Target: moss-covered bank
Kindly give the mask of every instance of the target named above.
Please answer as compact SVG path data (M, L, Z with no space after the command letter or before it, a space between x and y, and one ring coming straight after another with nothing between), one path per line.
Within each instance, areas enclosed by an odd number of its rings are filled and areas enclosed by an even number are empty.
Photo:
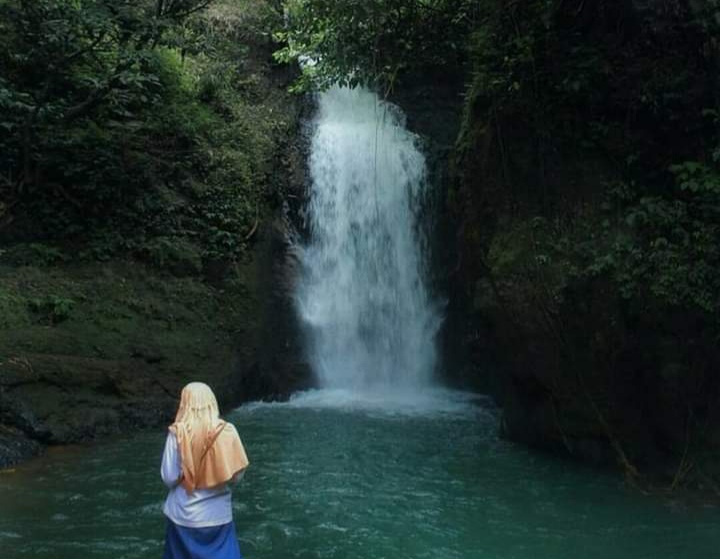
M132 260L77 265L0 267L0 304L3 310L0 325L0 458L5 466L40 448L25 439L54 444L82 441L122 430L166 422L173 412L179 389L190 380L201 379L214 387L224 407L252 398L280 397L308 381L302 362L293 366L297 348L285 347L292 339L291 324L283 331L273 328L269 317L280 310L263 284L274 272L261 268L269 258L283 259L283 254L270 255L254 252L247 262L230 267L221 282L212 285L199 276L177 277ZM275 362L262 361L267 351L280 351ZM284 299L283 292L275 292L275 298Z

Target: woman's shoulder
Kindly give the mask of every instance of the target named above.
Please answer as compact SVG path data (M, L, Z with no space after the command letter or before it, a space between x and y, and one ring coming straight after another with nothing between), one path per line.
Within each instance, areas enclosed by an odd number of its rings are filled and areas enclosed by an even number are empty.
M230 422L226 421L220 433L225 441L233 440L233 439L237 441L241 441L239 434L235 425Z
M224 424L222 427L223 431L223 432L236 434L238 433L236 428L234 424L226 420L222 420Z

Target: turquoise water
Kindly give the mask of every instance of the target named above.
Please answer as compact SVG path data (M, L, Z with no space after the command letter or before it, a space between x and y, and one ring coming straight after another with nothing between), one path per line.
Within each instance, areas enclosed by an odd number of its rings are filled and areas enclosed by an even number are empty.
M496 438L496 415L486 401L461 394L441 393L422 401L381 404L370 401L355 404L342 394L315 392L288 404L247 405L228 415L240 431L253 465L234 493L234 513L242 550L247 559L326 558L349 559L546 559L706 559L717 556L720 545L720 511L713 507L683 506L626 490L619 478L534 452ZM0 477L0 558L148 558L161 556L164 524L161 508L165 493L157 472L165 434L157 431L92 446L57 449Z

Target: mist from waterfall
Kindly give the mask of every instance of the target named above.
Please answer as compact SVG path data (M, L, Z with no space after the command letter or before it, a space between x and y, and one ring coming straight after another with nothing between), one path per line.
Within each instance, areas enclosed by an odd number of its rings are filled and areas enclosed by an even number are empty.
M297 295L299 311L308 331L309 358L323 388L349 390L356 392L414 392L430 384L436 362L436 335L441 321L440 314L428 291L422 231L417 222L426 184L425 158L416 145L416 137L405 128L404 115L396 106L382 101L369 90L336 87L320 94L313 132L309 164L311 187L307 218L309 222L310 240L302 252L303 276Z

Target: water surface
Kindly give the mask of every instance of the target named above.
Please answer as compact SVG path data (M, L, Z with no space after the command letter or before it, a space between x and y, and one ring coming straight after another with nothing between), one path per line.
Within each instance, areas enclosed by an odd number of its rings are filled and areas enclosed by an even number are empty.
M426 399L394 402L391 406L332 392L314 392L288 404L247 405L229 415L241 433L253 465L234 493L234 511L241 547L246 558L427 559L707 559L718 555L720 511L712 507L687 507L628 491L617 477L531 451L496 438L496 417L488 403L462 394L435 393ZM0 477L0 558L11 559L28 557L141 559L161 556L164 522L161 511L164 494L158 471L164 433L147 433L95 446L57 449Z

